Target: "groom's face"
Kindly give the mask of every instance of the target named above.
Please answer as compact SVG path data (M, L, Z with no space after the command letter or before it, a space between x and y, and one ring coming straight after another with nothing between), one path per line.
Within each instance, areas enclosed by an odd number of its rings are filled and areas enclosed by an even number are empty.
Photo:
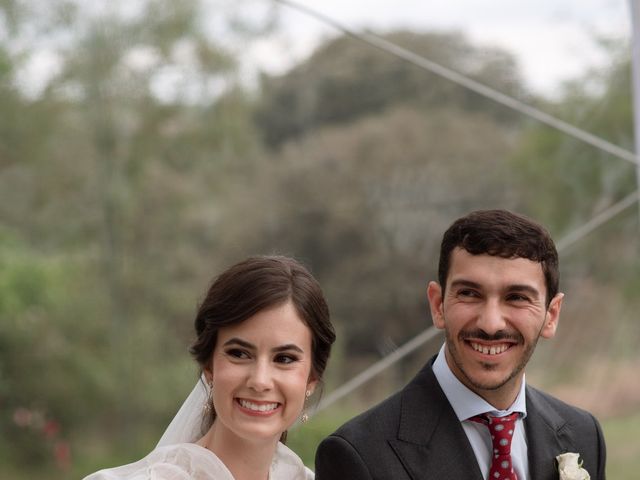
M546 288L545 279L540 263L522 258L503 258L484 254L473 255L458 247L452 251L449 273L444 291L435 281L429 284L428 293L432 316L436 327L446 330L446 358L450 368L460 381L498 408L506 408L515 398L520 387L523 370L534 350L539 337L550 338L555 334L563 294L558 294L546 308Z

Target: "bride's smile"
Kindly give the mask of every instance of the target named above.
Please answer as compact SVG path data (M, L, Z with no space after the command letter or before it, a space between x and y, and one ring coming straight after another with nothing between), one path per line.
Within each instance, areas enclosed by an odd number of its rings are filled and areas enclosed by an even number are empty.
M258 415L268 415L273 414L280 404L276 402L266 402L254 401L243 399L237 399L238 404L244 409L248 410L247 414Z

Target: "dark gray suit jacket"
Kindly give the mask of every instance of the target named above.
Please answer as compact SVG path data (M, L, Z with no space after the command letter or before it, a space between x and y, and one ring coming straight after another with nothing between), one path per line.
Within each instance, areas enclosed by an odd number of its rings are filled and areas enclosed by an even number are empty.
M406 387L378 405L349 421L333 434L322 441L317 450L315 462L317 480L483 480L474 452L463 429L434 375L432 368L433 358ZM568 405L531 387L526 387L527 416L524 421L528 445L529 468L532 480L555 480L559 478L555 457L564 452L579 452L584 467L590 474L592 480L604 480L606 455L604 439L598 421L587 412Z

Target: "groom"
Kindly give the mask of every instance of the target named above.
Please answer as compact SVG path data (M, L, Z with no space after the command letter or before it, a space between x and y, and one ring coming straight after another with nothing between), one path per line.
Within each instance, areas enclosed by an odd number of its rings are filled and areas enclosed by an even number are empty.
M563 296L558 290L558 256L552 239L544 228L526 217L502 210L475 211L453 223L445 233L441 245L437 282L429 282L427 293L434 325L445 332L445 344L406 387L383 402L348 422L320 444L316 456L316 480L427 480L480 480L484 479L533 480L559 479L557 456L566 453L579 454L579 463L572 454L575 469L581 463L593 480L605 480L605 444L599 424L591 414L566 404L526 384L524 370L540 338L553 338L557 327ZM587 476L571 476L562 478L583 479Z

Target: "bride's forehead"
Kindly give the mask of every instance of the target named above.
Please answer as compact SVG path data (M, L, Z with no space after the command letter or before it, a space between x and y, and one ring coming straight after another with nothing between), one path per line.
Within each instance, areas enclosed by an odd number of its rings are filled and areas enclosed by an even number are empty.
M277 343L304 342L312 336L309 328L300 317L294 307L290 303L285 305L261 311L249 318L241 322L220 328L218 332L219 345L221 340L235 337L243 339L252 343Z

